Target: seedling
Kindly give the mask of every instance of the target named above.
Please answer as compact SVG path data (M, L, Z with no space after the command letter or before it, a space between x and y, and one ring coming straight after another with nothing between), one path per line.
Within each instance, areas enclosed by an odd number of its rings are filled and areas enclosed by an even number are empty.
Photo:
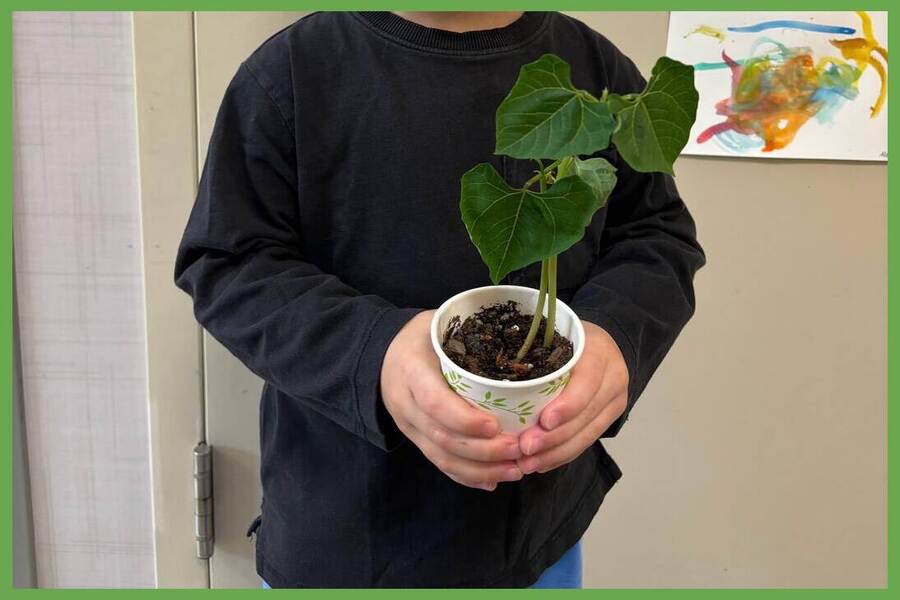
M658 60L642 93L621 95L604 90L600 98L572 86L569 64L556 55L548 54L522 67L514 85L496 111L496 154L536 162L535 175L518 188L510 186L489 163L480 163L461 176L461 214L469 234L489 270L491 280L495 285L511 272L541 260L541 272L537 306L527 335L515 358L517 364L529 353L540 326L545 303L547 311L543 345L549 349L554 337L557 293L557 256L579 241L595 212L604 206L616 183L616 168L602 157L584 158L607 148L612 140L621 158L635 171L673 173L673 163L687 142L696 115L698 95L693 83L693 67L663 56Z

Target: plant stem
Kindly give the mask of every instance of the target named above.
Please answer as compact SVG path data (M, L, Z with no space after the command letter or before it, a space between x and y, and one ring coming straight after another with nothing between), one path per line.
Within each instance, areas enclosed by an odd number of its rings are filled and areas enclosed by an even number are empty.
M521 362L530 350L536 337L539 326L543 317L543 309L547 292L548 282L548 274L547 259L542 262L539 294L532 322L526 338L518 352L515 359L516 363Z
M553 170L559 164L560 160L556 160L548 165L546 169L542 169L542 172L537 174L528 180L523 186L524 189L531 187L534 183L539 182L544 180L544 175L548 172Z
M555 333L555 325L557 290L557 262L558 257L555 255L545 260L547 267L547 277L548 281L547 292L547 318L545 327L543 346L548 349L552 344ZM557 180L562 179L569 175L574 168L575 160L575 156L568 156L556 161L557 169Z
M556 281L557 257L553 256L542 261L540 286L537 304L529 331L523 344L516 356L515 363L523 360L531 348L542 320L545 301L548 302L548 314L545 326L545 333L543 342L544 348L549 348L552 343L555 332L555 322L557 283ZM542 192L546 191L546 175L554 168L558 166L563 170L570 167L571 160L565 163L560 160L555 161L545 169L542 162L538 159L539 173L525 184L526 188L533 184L536 179Z
M545 261L547 264L547 274L548 284L547 293L548 297L547 318L543 343L544 348L549 348L553 341L555 330L556 302L557 286L557 256L553 256Z

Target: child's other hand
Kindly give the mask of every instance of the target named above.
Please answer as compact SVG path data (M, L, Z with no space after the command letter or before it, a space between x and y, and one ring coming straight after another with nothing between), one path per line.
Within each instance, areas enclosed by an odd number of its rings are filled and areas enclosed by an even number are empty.
M381 390L384 404L399 428L439 470L460 484L491 491L495 489L498 482L520 480L523 475L515 460L522 456L517 436L499 433L499 424L495 417L470 405L450 389L443 378L438 360L430 342L430 324L434 311L426 311L411 319L394 338L386 352L381 371Z
M546 472L570 462L591 446L626 409L629 374L620 349L610 335L599 326L583 321L586 336L584 353L572 372L571 381L561 394L542 410L538 424L520 434L520 446L524 455L518 462L523 473Z

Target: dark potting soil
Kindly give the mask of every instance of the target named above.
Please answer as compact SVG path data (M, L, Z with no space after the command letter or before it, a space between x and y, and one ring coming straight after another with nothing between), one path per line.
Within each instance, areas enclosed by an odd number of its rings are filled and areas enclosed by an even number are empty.
M476 375L498 380L520 381L539 378L560 368L573 357L573 343L556 331L550 348L542 347L546 322L543 318L531 349L521 362L515 363L515 357L526 337L534 315L522 315L514 300L481 308L478 312L462 321L459 316L452 317L445 332L442 347L447 356L457 365Z

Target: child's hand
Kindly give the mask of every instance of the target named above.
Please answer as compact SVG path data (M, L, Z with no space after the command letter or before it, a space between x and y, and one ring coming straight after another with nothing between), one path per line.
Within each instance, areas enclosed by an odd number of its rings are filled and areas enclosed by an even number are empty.
M439 470L462 485L494 491L497 482L519 480L523 476L515 461L522 456L517 436L499 433L499 424L494 416L472 406L450 389L442 377L439 361L430 343L430 324L434 311L426 311L416 316L400 330L388 348L381 370L381 390L384 404L399 428Z
M523 473L546 472L572 461L593 444L626 409L629 375L622 353L613 339L603 328L588 322L583 322L586 336L585 351L573 370L571 381L561 394L542 410L538 424L522 433L519 438L524 457L517 462Z

